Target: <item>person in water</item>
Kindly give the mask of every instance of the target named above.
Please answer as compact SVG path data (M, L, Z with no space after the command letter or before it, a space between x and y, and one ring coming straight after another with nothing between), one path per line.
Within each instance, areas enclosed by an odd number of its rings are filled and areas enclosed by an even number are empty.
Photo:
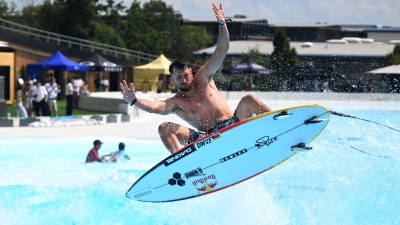
M119 150L115 152L110 152L112 153L104 155L100 158L104 161L109 162L116 162L124 160L130 160L130 158L126 153L124 150L125 150L125 145L122 141L120 144L119 142L118 148Z
M94 147L90 150L86 158L86 163L97 162L102 162L102 159L100 158L99 157L98 151L103 143L99 140L95 140L93 143Z
M204 64L194 76L191 69L185 61L177 59L172 62L169 68L170 73L175 86L178 90L176 94L172 97L163 101L154 102L144 99L136 97L133 83L127 84L125 80L120 84L122 91L123 97L126 101L147 112L163 115L171 114L175 114L187 122L197 130L171 122L164 122L158 127L159 134L165 146L172 154L177 152L184 146L193 142L206 135L237 122L251 117L255 114L256 115L271 111L271 108L251 94L245 95L240 101L234 113L232 112L227 102L217 88L212 78L221 65L229 48L229 35L221 3L219 7L213 3L213 9L219 25L219 33L216 48L209 61Z

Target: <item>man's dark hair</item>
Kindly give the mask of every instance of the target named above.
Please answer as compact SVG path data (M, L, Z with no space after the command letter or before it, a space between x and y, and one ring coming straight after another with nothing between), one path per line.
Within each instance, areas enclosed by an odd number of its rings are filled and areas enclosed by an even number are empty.
M170 74L172 74L173 70L173 68L182 69L189 68L188 62L185 61L180 59L176 59L170 64L169 69Z
M119 150L124 150L125 148L125 144L121 142L120 144L119 142Z

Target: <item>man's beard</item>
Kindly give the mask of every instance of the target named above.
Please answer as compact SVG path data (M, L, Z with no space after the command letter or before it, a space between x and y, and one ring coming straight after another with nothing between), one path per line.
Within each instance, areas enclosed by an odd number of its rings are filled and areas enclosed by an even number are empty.
M184 87L180 87L179 90L183 92L187 92L191 90L192 86L191 84L189 85L188 85Z

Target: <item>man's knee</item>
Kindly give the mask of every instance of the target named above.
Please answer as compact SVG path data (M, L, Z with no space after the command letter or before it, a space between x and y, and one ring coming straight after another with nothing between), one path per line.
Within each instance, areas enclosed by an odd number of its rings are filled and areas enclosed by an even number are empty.
M252 94L248 94L246 95L243 97L242 97L241 101L242 101L246 103L253 102L257 100L257 98Z
M174 123L168 122L163 122L163 123L159 125L158 130L160 136L166 136L171 134L176 131L175 130L176 125Z

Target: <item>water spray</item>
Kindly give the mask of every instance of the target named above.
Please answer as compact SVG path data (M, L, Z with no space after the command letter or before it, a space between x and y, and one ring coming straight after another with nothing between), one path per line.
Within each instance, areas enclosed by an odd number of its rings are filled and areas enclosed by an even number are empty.
M349 115L334 111L329 111L331 114L343 117L347 117L356 119L364 121L373 123L387 128L391 129L395 131L400 132L400 130L398 130L394 128L378 123L374 121L364 119L356 117ZM352 146L349 146L352 148L363 153L373 156L377 156L378 155L373 155L369 153L356 148ZM389 158L391 157L385 156L380 156L380 155L377 157Z

